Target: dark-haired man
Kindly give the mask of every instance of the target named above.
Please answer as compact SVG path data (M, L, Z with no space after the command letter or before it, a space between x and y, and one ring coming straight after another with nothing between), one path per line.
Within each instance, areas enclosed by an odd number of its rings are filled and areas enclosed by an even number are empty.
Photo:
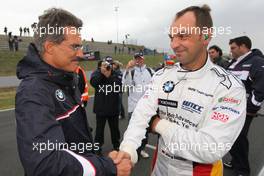
M232 163L224 163L226 166L234 168L234 172L238 175L245 176L250 176L250 168L248 159L249 149L249 145L247 137L248 132L252 121L256 115L262 104L264 99L264 61L262 53L257 50L251 50L252 43L249 37L245 36L241 36L230 40L229 44L230 48L233 58L232 62L228 69L240 79L241 79L245 86L247 94L247 111L246 120L242 130L239 136L233 146L230 152L232 156Z
M210 58L212 62L224 68L226 68L229 64L230 63L222 58L223 52L222 54L222 49L216 45L212 45L214 46L209 47L208 52Z

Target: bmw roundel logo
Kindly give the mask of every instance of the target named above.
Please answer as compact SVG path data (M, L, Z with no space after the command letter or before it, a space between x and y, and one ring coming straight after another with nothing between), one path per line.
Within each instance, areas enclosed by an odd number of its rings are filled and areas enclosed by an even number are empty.
M163 90L165 93L169 93L173 91L175 86L174 82L172 81L168 81L164 83L163 86Z
M60 101L65 101L65 96L62 90L61 89L57 89L55 92L56 99Z

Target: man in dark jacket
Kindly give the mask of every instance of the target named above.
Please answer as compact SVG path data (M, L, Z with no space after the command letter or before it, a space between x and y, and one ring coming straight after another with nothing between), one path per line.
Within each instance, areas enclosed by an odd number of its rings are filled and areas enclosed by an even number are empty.
M121 89L121 79L117 73L117 72L113 70L112 65L112 57L106 57L104 61L100 64L95 72L91 76L90 84L95 88L94 106L93 110L96 115L96 127L95 142L98 142L100 147L99 154L101 153L101 148L104 143L104 130L106 121L108 121L111 133L111 137L114 150L118 150L120 143L119 121L118 117L120 112L119 104L120 106L120 100L119 96Z
M239 79L241 79L245 86L247 94L247 114L245 123L243 128L239 136L229 152L232 156L232 163L224 163L225 165L230 167L233 166L234 170L237 175L246 176L250 176L250 168L248 159L249 149L249 145L247 137L250 125L252 121L261 107L261 105L264 99L264 61L263 56L259 50L251 50L251 40L246 36L242 36L230 40L229 44L233 58L231 64L228 68L231 72L235 74Z
M83 57L80 33L75 31L82 27L82 21L67 11L53 8L46 11L39 19L38 28L34 36L35 44L30 44L28 50L27 54L17 65L17 77L22 80L17 90L16 99L16 110L15 108L17 127L17 141L19 156L27 176L86 176L91 175L96 176L129 175L131 166L129 160L123 160L123 164L119 165L114 165L110 157L99 157L93 153L99 149L99 145L93 141L86 115L85 109L81 105L81 95L78 86L78 81L77 74L74 72L78 66L78 57ZM58 31L52 33L49 28L61 27Z

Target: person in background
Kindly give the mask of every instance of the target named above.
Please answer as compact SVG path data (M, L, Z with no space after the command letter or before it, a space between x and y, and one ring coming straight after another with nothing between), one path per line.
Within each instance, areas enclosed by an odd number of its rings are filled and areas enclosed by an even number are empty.
M216 45L212 45L214 46L209 47L208 51L209 55L210 58L213 63L220 66L224 68L228 68L226 67L230 64L229 63L228 61L223 59L222 54L223 56L222 49Z
M122 82L125 87L128 87L128 94L129 92L128 99L128 117L129 121L135 108L139 100L144 94L148 87L147 87L150 82L151 82L152 76L154 72L151 68L147 67L145 63L144 62L144 56L142 52L140 52L134 54L134 59L129 61L124 72ZM150 156L149 155L144 149L148 141L148 134L147 132L145 137L142 141L142 145L139 147L138 152L143 158L147 158Z
M236 175L246 176L250 176L250 167L248 158L249 152L249 144L247 136L250 126L257 113L260 109L264 99L264 61L263 56L261 51L256 49L252 50L251 51L252 43L249 37L245 36L241 36L230 40L229 44L233 59L230 66L227 69L239 78L244 84L246 89L247 95L247 103L246 112L247 110L246 120L242 130L239 136L230 151L232 157L232 161L224 163L225 166L230 168L231 167L233 168Z
M83 71L85 70L80 67L82 66L78 66L76 70L76 72L78 76L78 85L81 95L81 100L83 104L83 107L86 107L87 105L88 99L89 101L88 88L88 84L85 71Z
M90 83L95 89L94 104L93 111L96 115L96 127L95 142L99 144L99 148L100 148L97 152L100 156L102 151L102 147L104 143L104 132L106 121L108 122L111 134L112 145L114 150L119 150L120 140L119 121L118 117L120 113L120 99L119 95L121 88L121 80L119 76L116 72L112 67L113 57L107 56L104 60L99 62L97 70L94 71L91 76ZM118 86L120 89L114 89Z

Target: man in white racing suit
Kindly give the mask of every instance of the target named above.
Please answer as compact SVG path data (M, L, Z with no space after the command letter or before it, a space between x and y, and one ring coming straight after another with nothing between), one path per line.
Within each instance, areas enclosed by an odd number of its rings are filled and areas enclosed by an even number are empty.
M208 59L206 49L211 38L211 32L207 35L198 33L191 31L185 33L179 30L180 26L187 27L212 28L212 22L209 7L205 5L202 7L193 6L185 9L176 14L176 17L171 26L170 34L171 42L171 46L174 51L179 62L172 68L158 70L154 76L150 87L138 103L134 111L120 147L120 152L116 152L115 163L119 162L124 158L130 158L133 163L137 163L137 155L136 150L140 145L141 140L143 139L149 122L153 131L160 135L157 148L157 155L152 175L157 176L208 176L223 176L223 169L221 159L230 149L242 129L245 120L246 112L246 93L241 81L222 68L214 64ZM158 109L158 117L151 118L156 114Z

